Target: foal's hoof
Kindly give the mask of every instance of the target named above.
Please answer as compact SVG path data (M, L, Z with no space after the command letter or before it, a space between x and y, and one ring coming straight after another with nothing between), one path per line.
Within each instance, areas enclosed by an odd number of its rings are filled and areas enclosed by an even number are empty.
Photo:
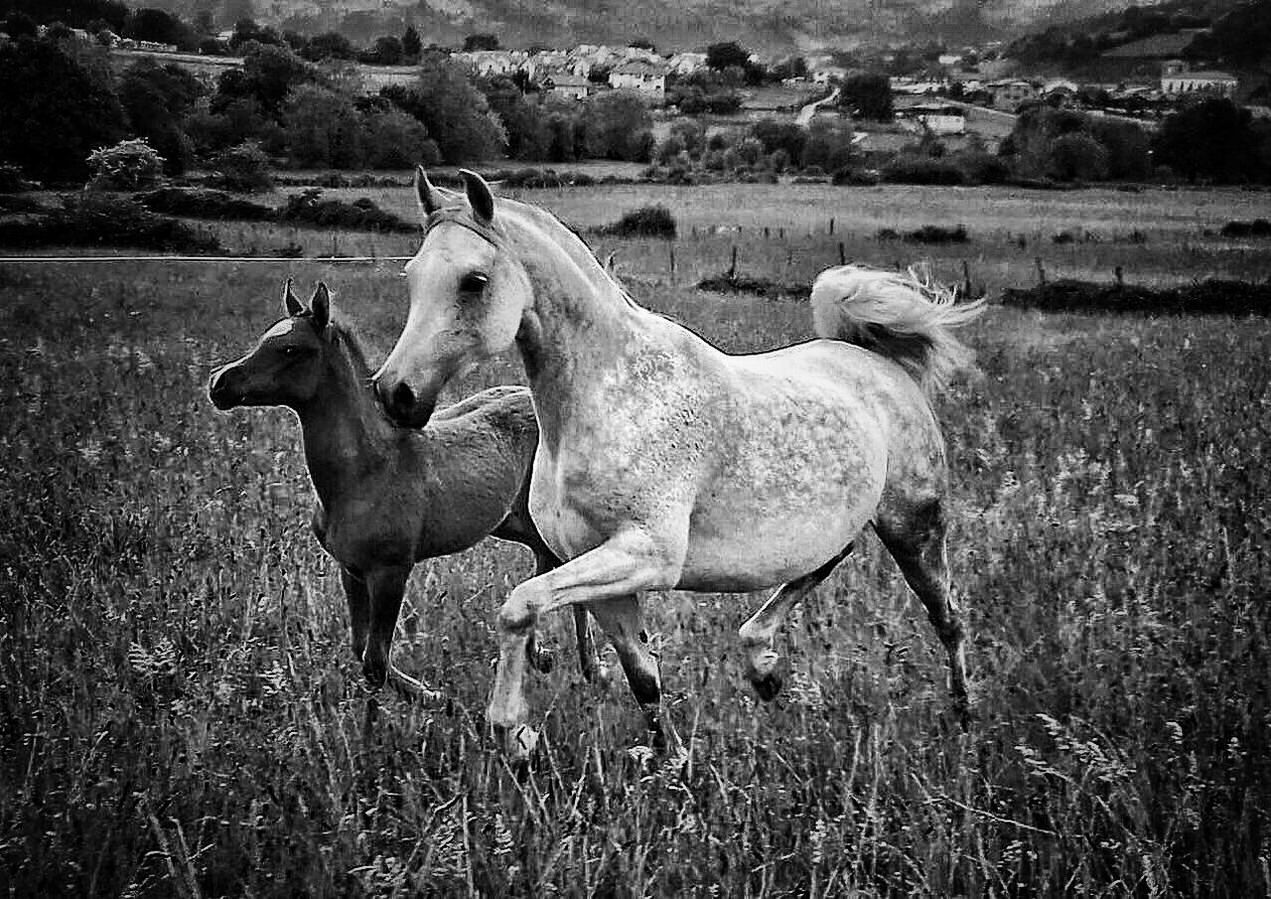
M772 701L782 690L784 683L783 677L774 670L765 675L755 677L751 679L752 686L760 699L766 702Z

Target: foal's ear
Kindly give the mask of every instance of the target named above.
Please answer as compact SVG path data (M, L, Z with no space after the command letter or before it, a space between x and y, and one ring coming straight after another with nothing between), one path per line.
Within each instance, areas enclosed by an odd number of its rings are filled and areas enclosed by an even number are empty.
M480 223L487 225L491 223L494 215L494 198L486 181L478 173L461 168L460 173L464 179L467 199L474 215Z
M310 303L313 318L312 325L319 334L325 330L330 320L330 297L329 290L324 282L319 281Z
M301 302L296 296L293 290L293 282L292 278L288 277L285 282L282 293L282 302L285 313L289 316L296 316L304 313L304 308Z
M614 251L609 253L604 264L604 269L606 273L612 277L616 277L617 252Z
M415 190L422 213L426 217L441 207L442 203L436 188L431 184L423 167L417 166L414 179Z

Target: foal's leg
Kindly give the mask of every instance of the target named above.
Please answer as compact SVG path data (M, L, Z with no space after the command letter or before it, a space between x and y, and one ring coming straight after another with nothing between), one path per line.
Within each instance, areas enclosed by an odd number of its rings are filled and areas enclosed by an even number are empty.
M946 534L947 529L942 500L932 499L900 513L880 514L876 527L878 535L896 562L908 584L925 606L928 616L947 652L950 671L950 686L956 713L965 728L969 721L969 704L964 646L964 630L957 605L953 599L947 555Z
M376 569L366 573L366 585L370 595L370 631L363 663L363 671L370 685L378 690L389 679L394 688L408 696L428 702L441 700L441 694L429 689L422 683L397 669L391 662L391 647L406 583L413 565L403 565Z
M779 658L774 645L776 632L794 605L821 583L853 549L853 544L849 544L839 554L813 572L782 585L739 630L739 637L747 654L747 676L760 698L768 702L777 696L784 682L776 667Z
M598 601L591 604L591 611L616 650L632 691L644 714L653 747L662 751L669 746L678 751L679 739L663 707L658 659L648 648L637 596L631 595Z
M341 565L341 580L349 610L353 652L356 659L360 661L364 658L367 643L370 615L370 601L366 583L346 567Z

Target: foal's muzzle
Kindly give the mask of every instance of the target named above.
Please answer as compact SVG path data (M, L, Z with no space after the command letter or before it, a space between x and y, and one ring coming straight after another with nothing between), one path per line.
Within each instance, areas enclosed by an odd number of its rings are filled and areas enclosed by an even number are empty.
M233 370L231 366L225 366L213 373L210 378L208 388L209 399L217 410L225 411L241 404L243 398L240 391L236 389L233 383Z

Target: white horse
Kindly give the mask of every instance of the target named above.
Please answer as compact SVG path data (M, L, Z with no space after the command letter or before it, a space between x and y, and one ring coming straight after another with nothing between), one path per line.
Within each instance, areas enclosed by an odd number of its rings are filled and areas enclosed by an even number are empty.
M405 268L411 302L405 328L374 381L389 416L414 427L428 421L440 389L464 367L516 344L528 374L541 430L529 494L531 515L551 550L567 563L518 585L497 614L501 649L487 717L507 731L513 749L533 738L524 694L525 650L540 614L582 604L592 611L616 649L657 745L675 736L662 715L659 670L645 642L637 593L670 590L741 592L781 586L740 629L750 679L761 698L771 698L780 687L773 639L785 614L848 555L861 529L871 524L922 602L947 652L955 707L965 722L968 701L962 626L952 595L946 553L947 477L944 442L928 398L968 354L948 331L980 314L980 304L954 305L952 295L916 278L851 266L828 269L813 284L812 308L818 339L770 352L730 356L681 325L635 304L580 238L544 209L495 197L479 175L465 171L466 196L436 189L420 168L415 185L426 222L421 248Z

